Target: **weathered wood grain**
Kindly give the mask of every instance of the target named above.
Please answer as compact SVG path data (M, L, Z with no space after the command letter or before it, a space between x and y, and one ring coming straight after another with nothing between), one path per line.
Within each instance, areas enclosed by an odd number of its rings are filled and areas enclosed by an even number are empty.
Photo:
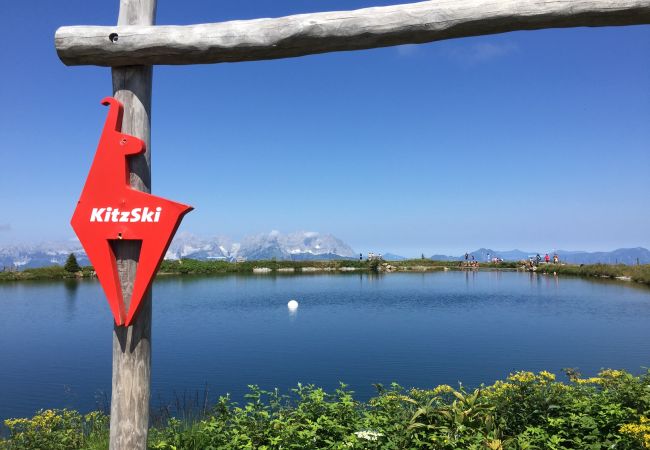
M650 23L650 0L434 0L417 3L361 9L352 11L305 14L269 19L262 19L182 26L76 26L59 28L55 35L55 46L61 60L68 65L120 66L141 64L152 65L200 64L273 59L337 51L354 50L434 41L461 37L546 28L625 25Z
M110 450L147 450L151 377L151 341L152 295L150 290L142 300L140 310L133 324L128 327L114 325L113 340L113 362L110 431ZM146 192L151 192L150 149L150 131L152 80L152 66L131 66L112 69L113 96L124 104L122 132L141 138L146 144L145 154L129 158L130 177L131 187ZM136 272L140 248L140 243L136 241L119 241L114 246L125 302L130 299ZM156 0L121 0L118 21L118 25L153 25L155 20Z

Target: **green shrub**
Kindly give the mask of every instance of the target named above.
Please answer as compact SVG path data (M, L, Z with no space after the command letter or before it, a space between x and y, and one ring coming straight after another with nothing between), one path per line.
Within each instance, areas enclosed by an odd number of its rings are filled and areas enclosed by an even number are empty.
M405 390L396 384L387 389L378 385L378 395L366 403L357 403L343 384L333 395L313 386L298 386L292 398L280 396L277 392L264 392L253 386L246 405L239 407L222 398L212 414L197 423L185 426L176 421L164 430L152 434L153 447L163 449L238 448L275 449L329 448L342 449L493 449L633 449L650 448L650 386L648 375L637 377L623 371L604 370L596 377L583 379L576 376L570 383L557 382L551 373L518 372L493 385L469 391L444 385L431 390Z
M395 383L388 388L377 385L378 394L367 402L355 401L352 391L342 384L332 394L312 385L300 385L288 395L252 386L242 406L223 396L202 419L185 422L172 418L166 424L150 429L149 448L166 450L217 449L225 450L254 449L349 449L528 450L611 449L628 450L650 448L650 373L636 377L624 371L603 370L596 377L582 378L574 371L568 371L570 382L558 382L550 372L518 372L492 385L470 390L443 385L429 390L414 389L406 390ZM11 419L5 422L10 434L7 440L0 440L0 449L94 449L107 448L108 417L97 412L81 417L76 411L40 411L33 419Z
M9 419L4 422L10 433L10 439L5 448L18 449L33 449L37 448L70 449L78 448L81 443L82 428L80 414L70 411L43 410L31 419Z

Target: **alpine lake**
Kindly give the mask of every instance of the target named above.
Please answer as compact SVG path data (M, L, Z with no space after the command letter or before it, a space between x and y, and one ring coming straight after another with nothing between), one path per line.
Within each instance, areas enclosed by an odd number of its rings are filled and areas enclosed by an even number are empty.
M169 404L206 396L212 402L225 393L240 402L252 383L268 390L278 387L285 394L299 383L312 384L332 390L344 381L359 399L367 399L376 392L372 384L396 382L405 387L431 388L440 384L475 386L504 378L516 370L547 370L559 374L563 368L576 368L587 377L604 368L626 369L638 375L650 361L650 288L627 282L590 280L519 272L481 271L431 273L256 275L159 277L154 284L153 322L152 405ZM84 412L109 406L111 382L112 317L98 281L90 280L61 282L8 282L0 284L0 304L3 320L0 329L0 419L31 416L41 408L73 408ZM291 311L286 304L294 298L300 305Z

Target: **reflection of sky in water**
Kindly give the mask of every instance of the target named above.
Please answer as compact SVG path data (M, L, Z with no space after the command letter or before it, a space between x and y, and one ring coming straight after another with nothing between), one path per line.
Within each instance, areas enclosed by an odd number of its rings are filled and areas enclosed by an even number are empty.
M560 371L562 367L577 367L588 376L603 367L626 368L637 372L649 363L650 345L650 290L627 283L600 282L525 273L454 271L450 272L377 275L286 275L162 278L154 285L153 364L153 398L170 399L174 392L202 390L206 382L213 397L228 392L240 400L248 384L287 389L298 382L314 383L332 390L341 380L351 385L362 399L374 393L371 384L397 382L405 386L429 387L441 383L456 384L459 379L468 384L488 383L519 369ZM0 417L32 414L37 408L58 407L93 408L102 391L110 392L112 319L98 282L70 280L64 283L0 283L0 306L3 312L3 325L0 329ZM289 299L297 299L300 308L293 311L288 308Z

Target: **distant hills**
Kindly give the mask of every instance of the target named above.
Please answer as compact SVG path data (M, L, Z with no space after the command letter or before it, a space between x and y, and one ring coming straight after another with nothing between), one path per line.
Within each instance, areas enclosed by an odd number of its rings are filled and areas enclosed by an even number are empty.
M271 259L286 260L325 260L358 259L359 253L354 251L349 245L333 235L315 232L299 232L284 234L276 231L248 236L237 243L226 237L203 238L186 232L179 233L172 243L165 257L169 259L189 258L203 260L219 260L234 261L238 259L255 260ZM67 242L51 242L34 245L13 245L0 247L0 271L4 268L16 268L21 269L48 266L55 264L63 265L68 255L74 252L81 266L90 264L80 244L74 240ZM650 251L642 247L618 249L610 252L557 251L561 261L578 264L625 264L650 264ZM517 250L501 251L485 248L481 248L470 253L477 260L482 262L494 257L498 257L508 261L524 260L538 253L534 251L525 251ZM454 256L437 254L430 257L435 260L452 261L464 260L464 255ZM385 260L403 260L408 258L392 253L383 253ZM542 257L548 251L539 251Z
M566 250L558 250L554 252L558 254L561 262L577 264L624 264L631 265L639 263L644 264L650 263L650 251L642 247L634 248L623 248L608 252L564 251ZM506 261L512 261L527 260L529 257L534 256L538 253L543 257L547 253L552 257L553 251L532 251L528 252L519 250L501 251L491 249L481 248L470 253L470 259L472 255L478 262L488 261L488 254L490 258L499 257ZM439 255L434 255L430 258L434 260L453 261L464 260L464 255L457 256Z
M391 253L386 253L382 255L383 258L388 261L399 261L409 259L405 257Z

